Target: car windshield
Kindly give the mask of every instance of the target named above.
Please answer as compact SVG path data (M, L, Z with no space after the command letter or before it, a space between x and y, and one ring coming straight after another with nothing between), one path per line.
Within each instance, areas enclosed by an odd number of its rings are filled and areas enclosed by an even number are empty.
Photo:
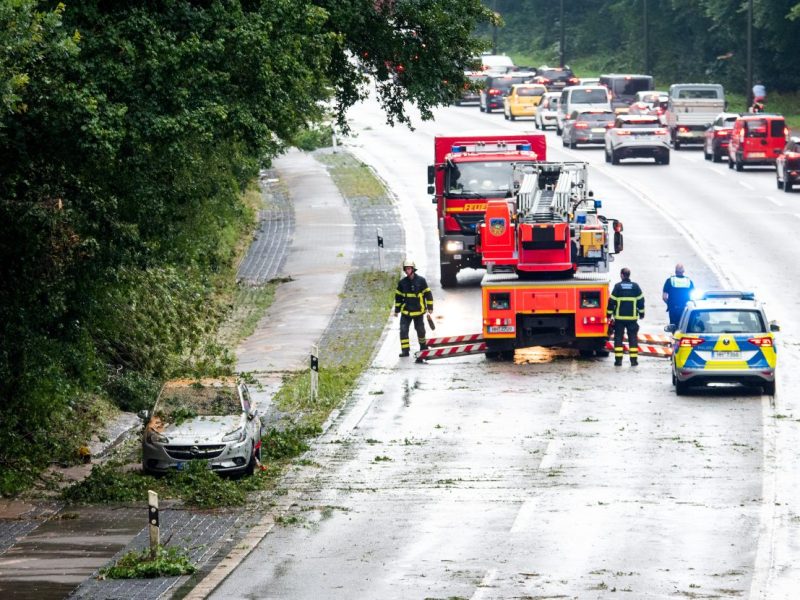
M198 382L185 385L166 387L162 393L154 413L166 421L171 421L198 416L217 416L237 414L242 413L242 407L238 395L237 388L233 385L205 384Z
M756 310L736 309L706 309L701 310L694 310L689 317L687 329L687 333L727 334L746 333L757 333L766 331L761 312Z
M611 113L583 113L578 115L577 120L580 121L592 123L603 123L603 124L611 122L614 120L614 115Z
M650 128L657 127L661 124L656 118L651 120L647 120L625 121L620 122L619 127L625 129Z
M607 93L601 89L588 89L576 88L572 90L570 102L578 104L602 104L608 101Z
M633 96L638 92L647 90L652 87L652 79L648 77L623 77L611 79L611 83L610 88L615 95L624 97ZM648 100L648 102L652 102L656 100Z
M490 83L490 87L496 89L506 91L510 90L511 86L515 84L524 83L527 78L519 77L508 77L510 78L497 79L493 79Z
M545 90L539 87L517 87L517 95L522 96L530 97L531 96L542 96L545 92Z
M558 69L545 69L538 71L538 75L546 78L551 80L566 80L573 76L572 71L568 70Z
M510 194L513 168L516 161L493 161L489 162L462 162L453 165L446 173L448 194L453 196L468 195L480 197L492 196L497 197L504 197Z

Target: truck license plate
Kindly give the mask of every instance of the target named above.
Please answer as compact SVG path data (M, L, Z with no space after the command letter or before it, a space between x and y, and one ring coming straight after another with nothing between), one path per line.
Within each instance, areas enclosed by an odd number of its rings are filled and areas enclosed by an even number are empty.
M488 333L513 333L515 330L515 326L488 326Z
M714 359L733 360L741 360L741 351L731 351L727 352L723 351L715 351L711 353Z
M750 156L754 158L763 158L765 157L765 153L761 152L754 152L750 153Z

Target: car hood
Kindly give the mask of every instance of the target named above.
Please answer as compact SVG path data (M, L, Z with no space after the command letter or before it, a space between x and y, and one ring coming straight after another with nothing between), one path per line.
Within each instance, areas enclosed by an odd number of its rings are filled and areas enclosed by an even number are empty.
M166 424L158 431L169 438L170 443L178 443L182 441L196 443L221 442L223 437L241 426L242 420L242 415L229 415L225 416L205 416L188 419L177 424Z

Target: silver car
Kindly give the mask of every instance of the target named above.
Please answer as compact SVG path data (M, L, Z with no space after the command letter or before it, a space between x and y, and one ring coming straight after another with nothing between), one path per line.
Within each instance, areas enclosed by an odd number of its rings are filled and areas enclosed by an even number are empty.
M142 442L144 471L148 473L162 473L174 470L181 470L191 461L206 461L210 469L223 473L237 475L252 474L260 460L262 425L258 412L252 404L249 392L243 383L232 378L170 380L162 388L151 413L145 410L141 415L145 423Z

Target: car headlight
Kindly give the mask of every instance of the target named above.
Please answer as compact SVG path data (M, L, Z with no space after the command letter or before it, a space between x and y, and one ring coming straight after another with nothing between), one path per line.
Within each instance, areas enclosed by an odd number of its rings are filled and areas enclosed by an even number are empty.
M241 442L245 437L245 429L240 427L233 431L225 435L222 440L226 442Z
M149 443L155 443L164 444L169 443L169 439L165 436L155 431L151 430L147 435L147 439Z
M464 246L463 241L457 240L451 240L446 242L445 247L446 252L454 252L463 250Z

